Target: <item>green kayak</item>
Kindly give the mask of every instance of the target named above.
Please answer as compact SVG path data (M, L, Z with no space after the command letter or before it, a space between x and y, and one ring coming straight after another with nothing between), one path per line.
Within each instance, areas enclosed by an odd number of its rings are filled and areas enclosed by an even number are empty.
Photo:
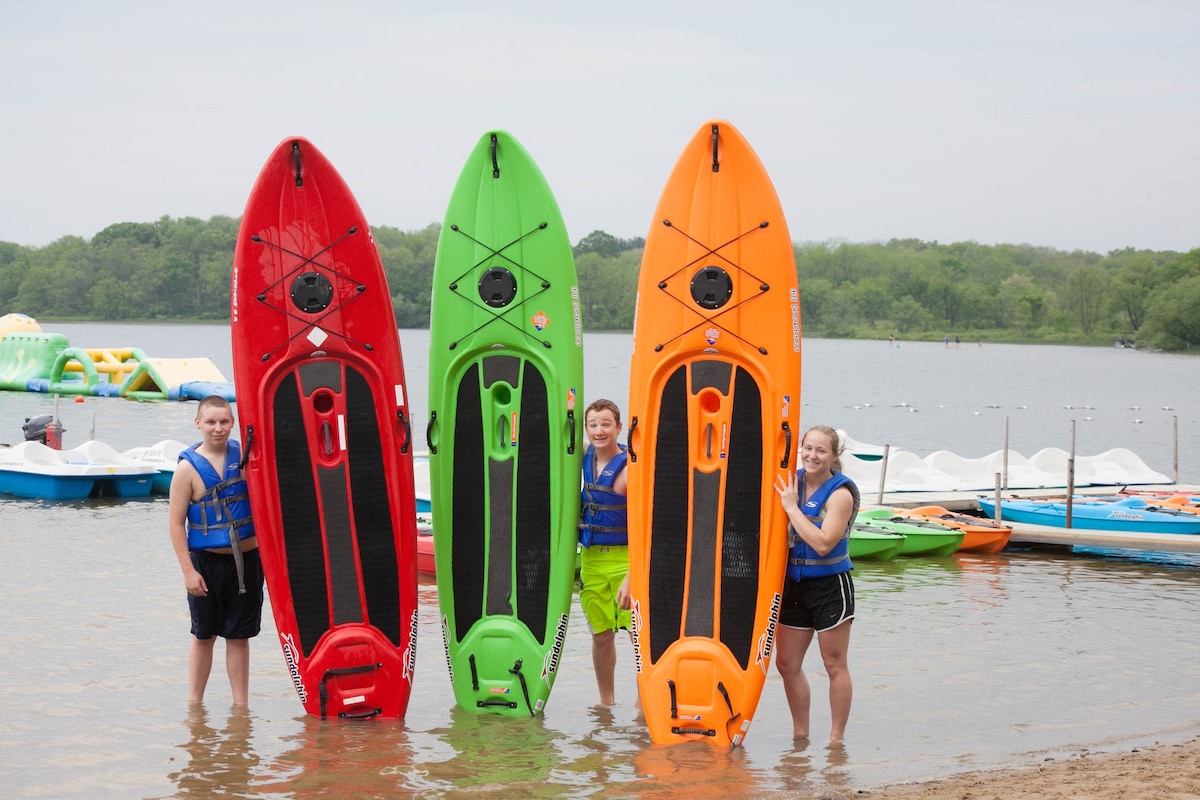
M940 524L899 516L890 508L879 508L859 512L856 518L856 525L864 525L888 533L903 534L905 538L899 556L944 556L953 554L961 545L964 535L963 531L950 528Z
M889 561L895 558L900 553L906 537L900 534L889 533L867 525L855 524L850 534L849 553L852 561L866 560Z

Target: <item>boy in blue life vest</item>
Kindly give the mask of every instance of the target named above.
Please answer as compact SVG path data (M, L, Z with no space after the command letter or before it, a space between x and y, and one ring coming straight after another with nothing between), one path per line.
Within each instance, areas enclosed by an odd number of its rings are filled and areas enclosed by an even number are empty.
M628 592L628 551L626 493L627 480L625 448L619 442L621 427L619 408L611 400L597 399L585 409L585 427L589 443L584 459L579 540L581 545L580 602L592 634L592 654L601 705L615 705L616 630L623 629L629 632L631 625Z
M169 535L183 575L191 617L192 640L188 660L189 704L201 704L211 670L215 640L219 636L226 639L226 664L234 706L248 707L249 639L260 633L264 578L252 521L245 480L241 472L239 443L229 439L234 423L231 404L221 396L208 396L199 403L195 422L203 440L181 454L169 489Z

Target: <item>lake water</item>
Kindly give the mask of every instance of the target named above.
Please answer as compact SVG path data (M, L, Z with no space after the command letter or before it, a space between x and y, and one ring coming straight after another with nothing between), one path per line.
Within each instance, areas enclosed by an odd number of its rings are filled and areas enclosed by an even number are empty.
M597 708L586 627L578 607L572 617L560 674L544 719L481 717L455 707L442 651L434 584L422 583L416 686L404 721L323 722L304 716L290 683L269 613L253 649L250 712L231 713L219 646L204 712L188 714L185 684L189 618L177 566L166 537L166 499L55 503L0 498L0 626L0 714L0 786L7 797L475 797L565 798L570 797L814 797L828 787L849 794L883 784L1060 756L1080 747L1105 750L1187 739L1200 728L1200 559L1184 555L1147 559L1041 550L857 565L858 611L849 655L856 696L845 750L830 751L821 746L828 727L827 683L814 647L806 667L814 690L812 744L793 743L781 683L773 671L745 747L731 752L698 745L653 746L637 716L631 645L621 641L617 707ZM1171 474L1176 428L1181 481L1200 481L1200 375L1195 359L1115 349L922 344L809 340L805 342L803 424L832 423L860 440L926 453L945 448L973 458L1002 448L1006 416L1012 448L1028 455L1045 446L1069 448L1072 419L1080 456L1128 446L1160 472ZM193 442L195 405L89 398L83 403L59 401L67 448L95 434L121 450L170 438ZM207 356L232 378L228 327L219 326L44 324L82 347L136 346L155 357ZM605 395L626 402L629 335L586 335L587 398ZM19 441L23 419L54 407L48 396L0 391L0 441ZM401 331L415 419L425 416L427 331Z

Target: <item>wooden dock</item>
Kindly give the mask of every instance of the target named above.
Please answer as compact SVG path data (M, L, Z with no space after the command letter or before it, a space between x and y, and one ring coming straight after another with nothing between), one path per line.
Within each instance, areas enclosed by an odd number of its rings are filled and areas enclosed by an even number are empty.
M1068 528L1004 522L1014 526L1010 544L1062 545L1189 553L1200 553L1200 535L1149 533L1141 534L1079 528Z

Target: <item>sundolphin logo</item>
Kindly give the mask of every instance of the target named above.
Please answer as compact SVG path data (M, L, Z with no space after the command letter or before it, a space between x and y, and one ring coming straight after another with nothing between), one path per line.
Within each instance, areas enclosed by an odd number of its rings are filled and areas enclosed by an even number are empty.
M642 626L642 616L640 610L640 602L635 600L632 605L631 613L632 621L632 638L635 654L635 670L639 675L642 671L642 655L640 645L640 633Z
M449 647L449 638L450 636L447 617L443 615L441 621L445 657L451 682L453 683L453 666L450 658Z
M793 347L794 352L799 353L801 349L799 292L796 287L789 288L789 297L791 305L791 315Z
M551 682L550 676L557 672L564 643L568 624L568 615L562 614L556 628L554 641L551 651L545 656L541 677L549 686Z
M769 675L769 663L773 648L773 644L781 602L781 595L777 592L772 598L766 631L758 639L755 663L760 665L765 675Z
M299 673L297 662L297 650L294 644L292 634L281 634L281 642L286 664L294 686L302 703L307 702L307 693Z
M402 677L411 681L415 672L416 650L416 646L418 630L418 619L417 610L414 609L411 616L410 623L410 636L408 645L405 650L404 655L404 664Z

